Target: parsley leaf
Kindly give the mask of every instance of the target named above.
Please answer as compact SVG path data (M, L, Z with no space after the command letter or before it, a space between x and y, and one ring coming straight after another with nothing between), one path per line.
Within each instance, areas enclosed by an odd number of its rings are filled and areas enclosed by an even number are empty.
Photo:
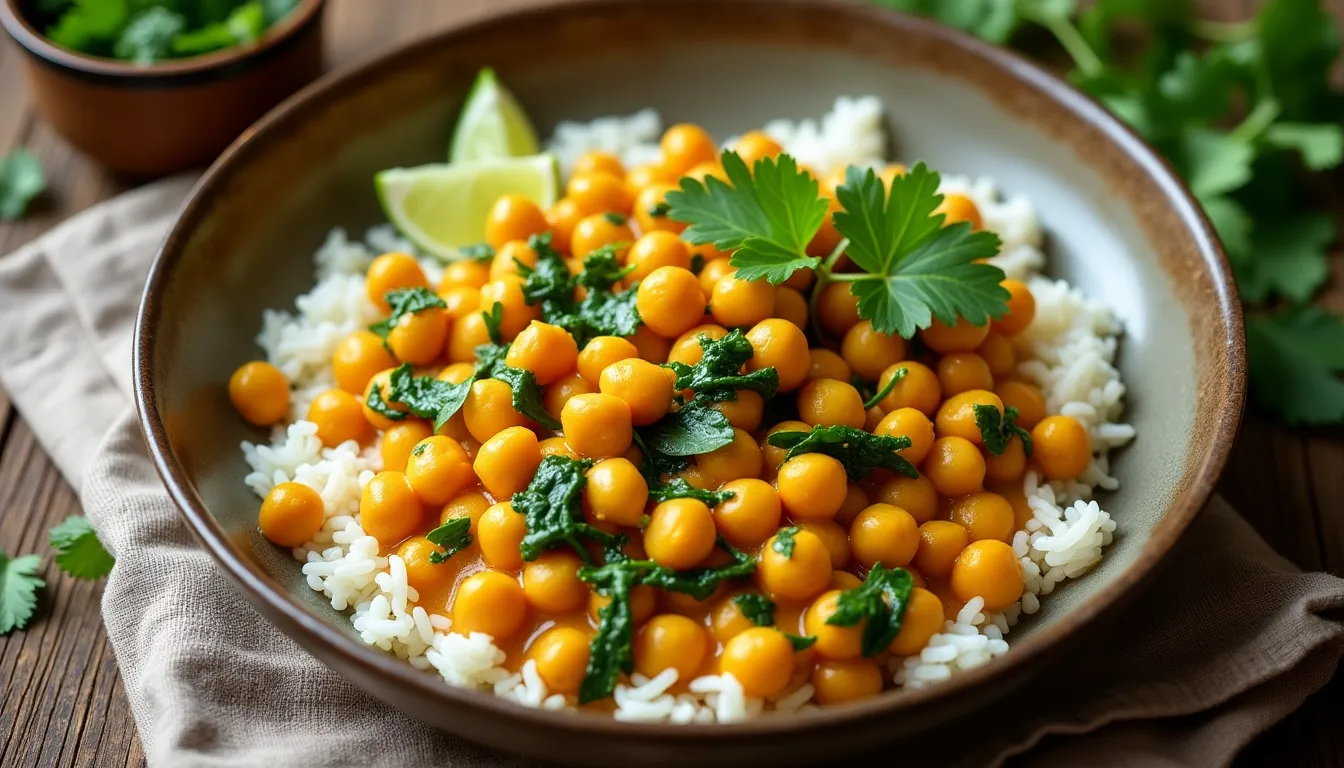
M1208 129L1193 129L1182 134L1170 149L1173 162L1187 180L1192 192L1199 198L1212 197L1239 189L1249 181L1252 174L1251 165L1256 153L1251 144L1231 134Z
M30 202L47 188L45 174L36 155L26 148L17 148L8 155L0 159L0 219L7 221L15 220L23 216Z
M408 415L406 412L391 407L384 398L382 392L382 388L376 386L370 388L368 397L366 399L365 403L370 410L392 421L400 421L406 419Z
M430 554L429 561L433 564L441 564L470 545L473 539L469 532L471 523L470 517L463 517L448 520L438 527L426 534L426 538L441 549Z
M40 556L30 555L13 558L0 551L0 636L6 635L17 629L24 629L31 620L37 604L37 591L46 584L37 574L40 566Z
M886 650L899 633L911 590L914 585L912 575L903 568L886 569L878 562L869 572L864 584L857 588L842 591L837 601L835 612L825 622L835 626L853 626L865 621L861 644L863 656L870 657Z
M1266 315L1250 315L1246 321L1247 342L1250 353L1249 375L1253 393L1258 401L1280 413L1289 425L1335 423L1344 420L1344 383L1339 376L1344 370L1344 324L1338 316L1310 307Z
M789 526L779 530L775 536L772 546L772 550L788 559L792 558L795 546L794 537L801 530L795 526Z
M80 516L70 516L49 531L49 543L57 552L55 562L61 570L76 578L93 580L107 575L113 567L114 559L106 551L86 517Z
M929 327L934 317L951 326L960 316L979 326L1006 313L1008 292L999 283L1005 278L1001 269L977 261L996 256L1001 241L989 231L972 231L968 221L943 227L944 216L933 212L943 199L936 191L940 176L919 162L908 173L893 180L888 197L885 185L873 171L849 167L845 183L835 191L843 209L832 216L836 229L850 241L846 253L866 274L839 276L853 281L849 290L859 298L859 316L869 319L878 332L911 337L917 329Z
M119 58L143 65L168 57L171 51L174 38L186 28L187 22L184 16L162 6L152 6L140 12L121 32L114 46L114 54Z
M743 593L733 597L732 601L738 608L742 614L756 626L773 626L776 606L774 602L761 594L751 593Z
M1267 128L1264 137L1265 141L1272 146L1299 152L1305 165L1312 170L1326 170L1339 165L1344 158L1344 127L1337 124L1308 124L1279 122Z
M670 218L691 224L682 234L682 238L697 245L711 243L720 250L733 251L731 262L739 279L754 280L763 278L776 285L785 281L796 269L816 267L821 260L807 254L806 247L825 219L827 202L818 195L818 182L808 173L798 168L795 160L787 155L758 159L751 170L736 152L724 151L721 160L728 182L709 175L703 182L688 177L681 180L679 189L666 193Z
M652 449L669 456L692 456L710 452L731 443L734 438L734 431L726 416L721 412L704 404L698 397L644 429L641 436Z
M991 404L978 404L973 407L975 422L980 431L986 449L994 456L1000 456L1005 452L1012 437L1017 436L1022 440L1025 456L1031 457L1033 450L1032 439L1029 432L1015 423L1019 413L1016 408L1009 406L1001 414L998 408Z
M703 356L694 367L674 361L664 364L677 375L673 386L679 390L693 390L697 397L712 401L735 400L737 390L751 390L759 393L766 399L773 397L779 386L778 372L773 368L762 368L742 375L738 371L750 360L754 352L750 342L740 330L733 330L721 339L713 340L704 335L699 338Z
M526 519L527 532L519 547L524 560L533 561L545 551L567 544L586 562L592 560L584 540L596 541L606 547L619 543L618 537L604 532L585 522L580 502L586 482L586 470L592 466L592 460L586 459L578 460L556 455L544 458L526 489L513 496L512 508Z
M1264 302L1276 294L1296 302L1308 300L1329 278L1328 247L1337 238L1333 217L1319 212L1295 212L1264 218L1252 237L1258 256L1253 260L1240 259L1234 266L1243 300L1254 303Z
M784 461L804 453L820 453L837 459L843 464L849 478L854 481L862 480L875 469L885 469L912 478L918 477L918 472L910 462L895 452L911 447L910 437L878 435L843 425L829 426L814 426L810 432L794 431L781 431L770 435L766 440L769 445L788 449Z
M385 341L388 335L403 317L410 314L434 308L447 308L444 300L428 288L419 287L392 290L386 293L385 298L391 309L389 317L372 325L368 328Z

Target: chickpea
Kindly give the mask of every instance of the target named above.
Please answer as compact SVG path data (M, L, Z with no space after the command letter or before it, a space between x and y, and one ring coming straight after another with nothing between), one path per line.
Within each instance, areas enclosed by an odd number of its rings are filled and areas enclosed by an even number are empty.
M621 161L616 155L600 150L593 149L586 151L577 158L571 171L572 175L578 175L597 172L604 172L623 179L625 175L625 170Z
M380 452L383 468L395 471L405 471L412 449L421 441L431 436L432 430L428 424L417 419L400 423L385 431L380 438Z
M922 573L932 578L941 578L949 575L956 558L970 542L970 535L967 529L955 522L944 520L931 520L920 524L919 529L920 542L913 561L914 566Z
M678 188L674 184L662 182L653 182L639 189L634 203L633 214L640 231L646 235L658 231L680 234L688 225L683 222L676 221L667 216L665 194ZM687 266L689 268L689 249L688 249Z
M749 371L773 366L777 371L779 379L779 392L793 391L805 383L810 367L807 339L803 331L788 321L773 318L760 321L745 334L753 349L753 355L747 364Z
M766 627L752 627L741 632L726 642L719 658L719 666L722 673L731 675L742 687L746 696L756 698L771 697L781 692L791 680L795 667L795 656L791 642L778 630Z
M267 426L280 422L288 413L290 405L290 388L287 380L277 367L265 362L253 361L238 368L230 377L228 391L231 402L240 415L249 423L259 426Z
M876 432L882 421L886 415L880 405L875 405L865 410L865 416L864 431Z
M1016 353L1012 344L1006 336L992 330L975 350L975 354L985 361L992 378L1004 377L1012 373L1016 366Z
M825 661L817 665L812 672L811 681L815 689L815 699L822 704L835 704L874 696L882 691L884 680L883 671L876 661L864 657L842 661Z
M640 359L656 364L661 364L667 361L672 343L670 339L659 335L645 325L641 324L633 335L628 337L638 350Z
M780 532L768 539L761 549L757 573L763 587L772 596L786 600L808 600L824 590L831 579L832 570L830 554L822 540L812 532L797 530L792 535L792 555L787 555L788 548L780 544Z
M259 527L263 535L273 543L279 546L292 548L297 547L310 540L321 530L325 520L325 509L323 501L317 491L306 485L295 482L286 482L275 485L268 493L261 506L259 516Z
M799 392L797 404L800 419L811 426L829 426L842 425L861 429L866 421L866 414L861 396L851 384L833 379L823 378L808 381Z
M703 128L690 124L677 124L666 130L660 143L666 169L675 177L685 174L695 166L704 163L714 162L717 157L717 149L713 140Z
M670 266L665 266L654 270L638 285L636 296L636 305L645 326L664 338L675 338L700 322L704 315L706 300L695 275L688 270Z
M487 633L498 642L508 639L522 629L527 615L528 605L524 591L515 578L498 571L484 570L467 577L459 586L454 597L452 609L453 631L466 635L475 632Z
M890 379L902 370L906 371L880 403L883 410L888 413L904 408L914 408L929 417L933 416L942 399L941 387L937 377L932 370L920 363L908 360L898 362L887 368L880 376L878 390L884 389Z
M618 457L602 460L588 470L584 500L587 508L598 521L628 527L637 527L643 515L648 497L648 487L647 482L636 465L626 458Z
M843 238L835 227L833 218L835 213L841 210L841 206L835 198L827 199L827 209L821 224L806 248L806 253L811 256L826 257L837 247Z
M441 292L457 288L463 288L478 289L489 281L489 266L471 259L464 258L446 265L439 287Z
M1004 497L994 493L981 491L956 500L952 510L952 521L965 528L971 541L994 540L1010 543L1015 531L1015 516L1011 505Z
M411 534L420 526L424 510L420 499L411 486L405 473L384 471L371 478L362 491L359 511L361 527L386 547L398 542Z
M832 568L836 570L844 568L850 560L849 534L847 528L842 527L833 520L814 520L799 523L797 527L801 530L809 532L817 536L824 544L830 556Z
M982 343L989 333L989 324L978 326L972 324L963 317L958 317L955 325L949 326L935 317L930 326L920 332L920 337L929 348L941 354L972 351Z
M382 370L395 367L397 362L385 346L382 339L370 331L362 330L353 333L342 340L333 353L332 364L332 373L338 387L353 394L363 393L370 379ZM288 409L289 393L288 382L284 383L285 410Z
M383 254L373 259L366 272L366 290L368 298L384 313L390 312L390 307L386 299L386 294L394 290L421 287L428 287L428 282L419 264L413 256L403 253L392 252Z
M749 131L741 136L733 146L733 150L738 154L749 169L754 167L757 161L768 157L772 158L780 154L783 150L780 144L762 131Z
M543 396L543 403L547 412L552 418L559 420L565 404L574 397L581 394L591 394L594 390L579 373L571 373L557 380L547 387Z
M594 393L575 396L566 403L561 414L563 432L570 447L581 456L600 458L620 456L629 449L633 433L630 407L622 400L610 394Z
M459 494L444 505L440 515L440 524L453 519L466 517L471 520L471 533L476 536L480 519L492 504L486 495L478 488L473 488Z
M634 268L626 278L627 284L633 284L642 280L658 268L666 266L689 270L691 265L690 248L674 232L656 229L647 232L634 242L627 255L627 265Z
M709 509L703 502L688 498L679 498L664 502L656 506L650 516L649 525L645 528L643 542L650 558L662 565L677 570L690 568L709 556L714 548L717 534L714 520Z
M968 601L978 596L985 600L985 612L1000 612L1021 598L1024 586L1024 578L1021 563L1011 547L1000 541L988 539L971 543L959 555L953 567L950 583L953 591L960 600Z
M534 320L518 334L509 348L505 358L505 365L533 372L538 384L544 386L557 380L576 369L578 352L575 340L566 330L558 326Z
M499 280L511 275L520 274L519 265L535 269L539 258L538 252L522 240L514 240L506 243L497 251L490 264L489 271L490 280Z
M489 309L498 304L501 308L501 316L500 331L505 340L512 340L532 322L541 318L541 306L527 304L522 289L523 279L515 275L491 281L481 288L480 297L481 308Z
M461 445L451 438L444 436L431 436L418 443L412 451L406 469L406 476L411 486L426 505L441 506L465 489L475 484L476 479L471 462Z
M450 324L446 347L447 359L453 363L471 363L475 361L475 349L479 346L490 342L489 332L483 316L480 312L471 312Z
M820 453L809 453L796 456L779 467L776 483L784 509L793 520L821 520L833 518L846 498L848 482L843 465L835 458Z
M881 333L875 330L869 320L863 320L852 326L844 335L841 351L843 358L860 378L869 381L877 380L886 369L904 359L906 354L906 343L901 337Z
M681 334L674 342L668 356L669 362L678 362L690 366L698 364L703 359L703 349L702 344L703 338L707 338L711 341L719 341L728 334L728 330L721 326L713 324L703 324L694 327Z
M552 247L561 253L568 254L571 249L573 234L580 220L584 219L585 213L576 200L567 197L559 200L546 210L545 215L548 229L552 234Z
M604 171L576 172L571 175L566 188L566 197L575 201L580 211L586 214L598 214L606 212L614 212L620 214L629 214L633 205L633 196L623 178L623 172L620 176Z
M527 532L526 521L523 515L515 511L510 502L502 502L489 507L481 516L477 523L477 541L482 555L486 563L497 570L516 571L524 566L520 551L522 541Z
M525 427L514 426L505 429L492 436L481 445L472 467L486 489L496 498L507 498L525 489L535 474L541 461L540 449L536 435Z
M833 589L822 594L805 611L803 619L803 631L807 635L816 637L816 641L812 648L818 657L829 660L841 660L861 657L862 647L862 637L865 621L848 627L826 623L836 612L841 593L840 589Z
M539 449L543 459L549 456L561 456L567 458L576 459L581 458L571 450L562 435L544 439L539 442Z
M541 554L534 560L524 564L522 572L522 586L529 605L539 613L562 614L578 610L587 603L589 592L587 585L578 579L578 570L584 564L577 554L567 550L552 550Z
M1008 312L1003 316L991 322L992 329L1004 335L1011 337L1020 333L1028 327L1034 319L1035 313L1035 301L1033 295L1025 284L1017 280L1007 279L1001 282L1001 286L1009 291L1010 297L1007 302Z
M962 496L981 490L985 472L985 461L976 446L968 440L954 435L936 439L921 468L922 475L929 480L937 491L944 496Z
M389 333L387 338L388 344L398 360L416 365L426 365L435 361L444 349L449 327L449 319L441 308L430 308L424 310L403 315Z
M711 634L718 643L725 643L742 632L757 625L745 616L737 603L734 599L735 595L728 595L718 600L711 609L709 617Z
M866 492L858 485L854 483L849 483L847 489L845 500L833 520L846 531L858 514L870 505L869 498Z
M614 336L599 336L591 339L577 357L577 366L580 374L590 387L597 388L600 384L600 375L605 368L618 361L639 358L638 350L635 345L626 339Z
M712 296L713 290L720 281L734 274L736 270L727 259L716 259L704 263L698 277L702 291L707 296Z
M724 276L714 285L709 304L710 310L716 321L726 327L751 326L770 317L773 311L776 295L776 287L764 280L751 281L739 279L734 276Z
M781 288L789 288L798 292L800 296L815 282L815 271L809 268L802 268L793 272L784 282L780 284Z
M623 261L628 250L628 244L634 240L634 235L625 216L618 213L607 212L588 215L578 221L574 227L570 242L570 252L574 258L581 259L594 251L608 245L616 246L616 257Z
M1001 400L989 390L976 389L954 395L945 400L939 408L935 420L937 434L942 437L953 436L962 438L978 446L984 445L982 432L976 421L975 411L977 406L994 406L1003 416L1003 405Z
M1010 380L999 384L995 391L1005 408L1012 407L1018 411L1017 424L1027 430L1033 429L1046 415L1046 406L1044 398L1039 389L1027 383Z
M805 331L808 326L809 318L807 300L798 290L785 286L781 286L777 289L771 317L785 320Z
M633 643L635 671L651 679L670 667L677 670L679 681L689 681L698 673L709 653L709 638L704 627L687 617L675 614L664 614L652 617L639 630Z
M647 163L628 170L626 174L627 185L633 190L642 190L654 184L665 183L671 184L677 180L679 174L671 171L664 163L660 162Z
M750 434L740 429L734 429L734 438L732 442L713 451L695 456L695 462L701 473L710 478L711 487L736 480L747 478L759 478L761 469L762 459L758 445Z
M473 438L483 443L495 435L511 427L528 426L531 422L513 407L512 391L508 384L495 379L481 379L473 383L461 410L468 431Z
M558 693L568 696L577 694L585 676L590 653L590 639L587 633L572 627L557 626L547 630L534 641L527 651L528 658L535 662L537 672L551 693Z
M1010 483L1020 481L1025 475L1027 464L1023 441L1019 438L1010 439L1003 453L997 456L986 452L984 457L986 464L986 478L990 481L1000 483Z
M498 250L511 240L527 241L530 236L544 233L549 225L544 214L533 201L520 195L506 194L497 199L488 213L485 224L486 240L492 247Z
M777 423L766 432L766 438L760 442L763 462L763 468L764 476L773 477L777 475L779 467L783 464L788 449L769 445L767 440L769 436L778 432L795 431L806 433L810 431L810 426L800 421L789 420Z
M853 373L848 363L838 354L828 349L822 348L814 348L809 351L810 360L809 379L832 379L837 381L848 382L852 379Z
M635 588L631 594L631 611L636 626L643 624L653 615L657 608L657 590L647 585L642 585ZM610 603L610 598L594 592L590 595L588 615L594 623L600 621L600 611Z
M822 327L827 333L841 337L859 322L858 307L858 297L852 294L847 283L841 282L832 282L823 289L816 308L817 318Z
M369 382L362 395L356 398L365 421L376 430L387 430L405 419L392 419L370 408L368 404L374 389L377 388L384 403L393 410L409 416L409 410L406 405L390 401L391 384L390 379L391 375L395 369L387 369L376 374ZM327 405L336 405L335 400Z
M972 230L979 230L983 228L983 221L979 210L975 203L967 196L955 193L951 193L944 196L943 200L935 210L933 214L944 214L943 226L949 226L956 223L969 222Z
M753 548L765 542L779 527L782 509L777 491L769 484L759 479L745 478L724 483L719 490L732 493L732 497L713 508L713 519L718 532L732 545L745 549Z
M728 420L730 425L737 429L752 432L760 426L763 417L764 401L760 394L751 390L736 390L736 400L729 400L712 403L710 407L723 413Z
M364 406L351 394L343 390L336 389L323 392L313 399L308 409L307 420L317 425L317 436L322 442L324 446L333 447L350 440L363 444L373 437L373 432L364 414Z
M920 540L917 521L906 510L884 503L879 503L870 506L859 514L851 524L850 539L854 559L865 567L871 567L879 563L887 567L908 565L916 553Z
M1045 418L1030 430L1034 449L1032 459L1039 466L1048 480L1063 480L1076 478L1087 469L1092 457L1092 451L1089 434L1079 421L1069 416L1056 415Z
M933 423L921 412L913 408L901 408L885 415L874 430L874 434L886 436L905 436L911 440L911 446L896 452L917 467L927 455L935 438Z
M973 390L990 390L993 386L993 375L987 362L976 353L954 353L942 357L937 364L937 374L944 397L950 397Z
M933 593L920 587L914 587L911 592L903 618L900 631L889 647L891 652L900 656L911 656L921 651L933 636L943 630L944 614L942 601Z
M654 423L667 414L671 407L673 394L671 372L641 359L625 359L609 364L599 376L599 388L602 393L614 396L624 401L630 410L632 423L636 426L643 426Z
M938 502L937 492L928 478L922 475L916 478L900 476L893 477L882 484L875 495L877 501L904 509L919 523L927 522L933 518L937 510Z
M427 591L440 589L450 584L460 572L457 568L447 567L431 562L430 557L436 552L441 552L440 547L423 536L414 536L405 540L397 547L396 554L403 561L408 585L422 594Z

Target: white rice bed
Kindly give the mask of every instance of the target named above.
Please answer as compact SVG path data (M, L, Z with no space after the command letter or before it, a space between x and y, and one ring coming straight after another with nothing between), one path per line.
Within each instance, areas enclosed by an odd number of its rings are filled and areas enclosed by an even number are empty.
M313 396L333 386L328 362L339 341L379 318L366 296L363 273L375 254L391 250L417 252L388 225L371 229L361 243L335 228L315 255L316 286L295 300L296 312L266 311L258 343L295 389L289 427L276 427L270 445L241 445L251 470L243 481L261 498L279 482L296 481L316 489L325 503L326 522L313 540L293 550L310 587L348 615L361 640L442 677L450 685L485 691L536 708L573 709L573 699L549 692L531 660L514 673L505 668L505 655L487 634L454 634L449 617L427 612L406 580L405 566L397 555L379 556L378 542L359 527L358 510L362 487L381 466L376 448L362 450L353 442L323 449L313 424L302 419ZM972 600L919 655L889 661L894 683L917 688L982 664L1009 650L1004 637L1023 615L1039 611L1040 600L1064 580L1082 575L1099 561L1116 525L1091 497L1095 489L1114 490L1119 484L1109 473L1108 451L1133 439L1134 429L1121 421L1124 387L1113 365L1119 326L1108 308L1088 300L1066 283L1042 277L1041 230L1033 207L1022 197L1001 201L991 180L945 177L942 190L966 193L978 204L988 228L1000 233L1005 245L996 261L1010 276L1026 280L1037 301L1036 321L1017 339L1020 375L1043 388L1049 412L1071 415L1087 426L1097 455L1077 482L1043 484L1029 473L1023 490L1034 516L1012 543L1023 564L1026 589L1021 601L999 614L984 614L982 600ZM733 722L768 713L814 708L812 685L803 684L770 701L748 698L731 675L700 676L674 695L675 669L650 679L637 674L614 691L615 719L642 722L698 723ZM801 161L819 169L838 164L880 165L886 156L881 102L868 98L838 100L835 109L819 122L771 122L765 129ZM561 124L550 144L566 168L587 149L614 151L630 166L655 159L662 126L657 114L648 109L629 118L605 118L590 124ZM428 278L436 284L442 267L422 258Z

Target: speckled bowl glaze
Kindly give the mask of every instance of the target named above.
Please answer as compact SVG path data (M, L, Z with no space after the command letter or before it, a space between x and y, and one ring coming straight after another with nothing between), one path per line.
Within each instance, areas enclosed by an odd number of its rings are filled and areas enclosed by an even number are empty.
M932 24L866 6L823 0L734 0L730 2L599 0L521 11L437 35L315 84L275 110L223 155L199 184L160 253L144 294L135 349L136 390L142 424L157 466L194 532L258 610L320 659L385 702L452 733L506 750L584 765L732 765L829 759L925 733L953 717L986 705L1085 636L1155 571L1209 496L1237 428L1244 391L1244 348L1237 298L1215 235L1184 187L1154 152L1091 101L1023 59ZM1011 652L944 685L887 694L850 705L726 726L657 726L620 723L601 716L541 712L447 686L356 640L348 621L305 586L296 563L256 533L257 500L240 480L247 471L237 445L265 437L235 417L225 387L233 368L259 354L253 340L263 308L286 307L313 283L310 255L335 224L357 231L382 220L370 179L378 168L439 161L463 98L479 66L495 65L546 134L555 122L658 108L667 122L696 121L721 137L760 125L769 118L819 116L840 94L875 94L884 99L897 157L923 160L950 173L994 176L1007 191L1032 197L1049 235L1050 270L1115 308L1126 327L1120 362L1138 440L1114 458L1123 491L1104 500L1121 529L1095 572L1051 596L1040 613L1013 631Z

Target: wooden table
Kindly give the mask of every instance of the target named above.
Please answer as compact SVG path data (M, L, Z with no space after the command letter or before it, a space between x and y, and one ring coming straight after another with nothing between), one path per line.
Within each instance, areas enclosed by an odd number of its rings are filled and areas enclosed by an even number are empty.
M28 629L0 639L0 765L8 767L62 765L106 766L143 764L144 758L115 662L98 614L101 584L76 581L60 573L48 559L44 576L48 584L37 618ZM1344 573L1344 436L1340 430L1290 431L1251 409L1220 490L1241 510L1260 510L1249 520L1276 549L1305 569ZM20 73L20 51L5 37L0 56L0 153L23 144L37 151L49 175L50 192L21 223L0 225L0 253L8 253L71 215L132 186L79 155L36 116ZM77 499L4 393L0 391L0 550L13 554L47 551L46 530L68 515L81 513ZM392 14L386 0L330 0L326 31L330 64L345 65L409 39L518 0L396 0ZM1254 742L1241 761L1247 764L1272 761L1302 765L1344 765L1344 674L1337 677L1293 715ZM1243 18L1256 1L1220 0L1204 4L1224 18ZM1336 287L1327 301L1344 308L1344 289ZM1329 0L1332 7L1344 14L1344 0Z

